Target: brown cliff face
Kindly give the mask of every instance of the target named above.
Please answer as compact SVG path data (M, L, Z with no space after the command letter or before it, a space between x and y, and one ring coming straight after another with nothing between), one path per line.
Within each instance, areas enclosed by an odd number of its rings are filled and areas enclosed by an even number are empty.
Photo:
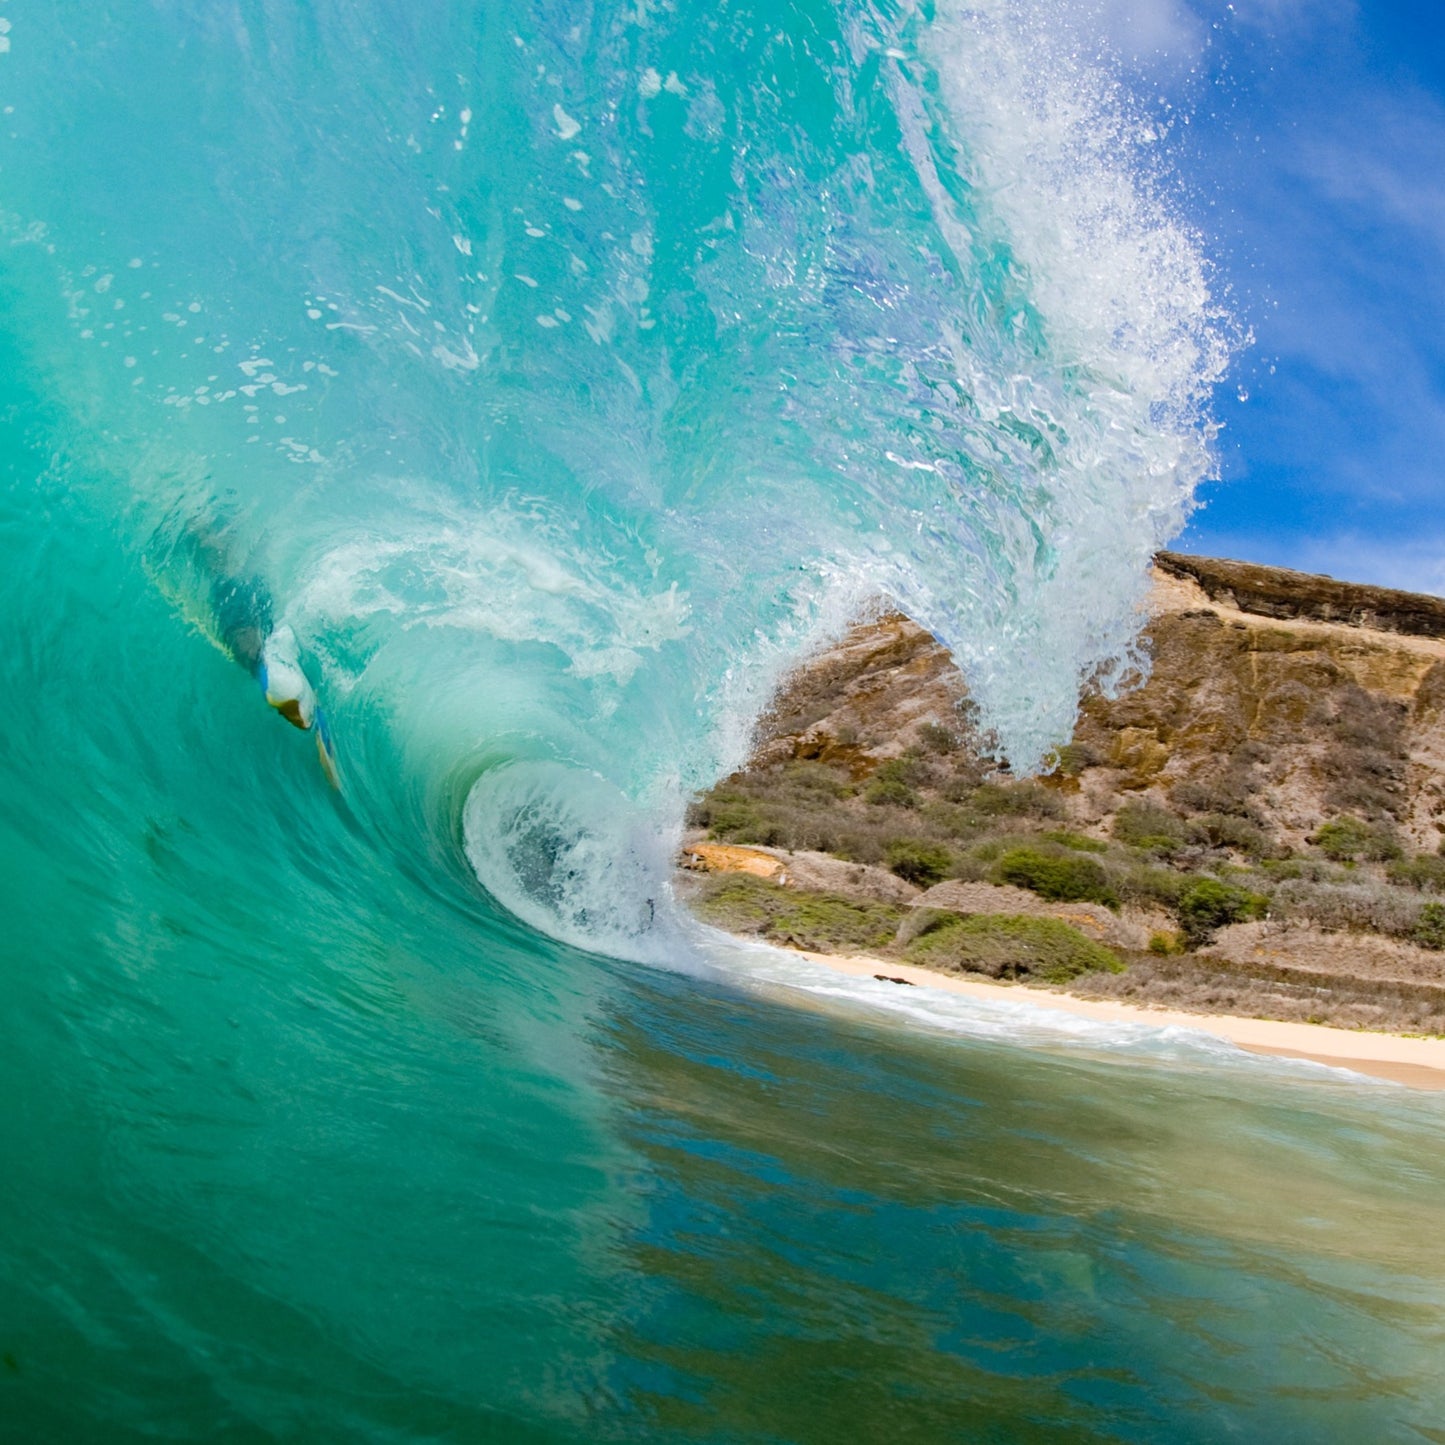
M1061 752L1062 768L1043 781L1063 799L1073 821L1099 827L1123 804L1145 796L1182 813L1240 817L1295 848L1323 823L1344 813L1396 829L1415 849L1434 849L1445 830L1445 639L1315 618L1314 612L1335 605L1332 579L1304 579L1327 586L1323 596L1305 586L1290 595L1287 582L1303 575L1251 566L1251 573L1269 574L1271 595L1293 598L1299 615L1285 619L1240 611L1210 597L1192 575L1159 567L1144 635L1153 666L1146 682L1111 700L1095 693L1084 696L1074 737ZM799 758L844 767L856 782L916 744L922 725L967 734L967 687L944 649L912 621L896 613L854 628L840 643L798 668L760 723L751 771ZM1416 597L1414 608L1396 608L1395 620L1425 617L1438 599ZM1200 563L1200 570L1242 567L1246 564Z
M758 724L751 769L793 760L811 760L845 768L858 780L871 774L883 760L899 755L910 745L919 726L930 723L954 726L967 696L965 685L948 652L924 630L899 613L855 626L838 644L799 665Z
M1118 698L1085 697L1074 742L1099 760L1106 776L1095 780L1120 793L1147 791L1182 810L1247 817L1296 849L1319 825L1346 813L1399 831L1404 842L1433 851L1445 821L1445 799L1441 792L1441 695L1445 688L1445 641L1302 617L1267 620L1202 597L1199 585L1164 573L1156 583L1146 635L1153 665L1146 684Z
M1378 631L1434 638L1445 638L1445 599L1245 562L1199 557L1164 551L1156 555L1156 567L1162 575L1196 583L1212 601L1231 609L1281 620L1309 620L1339 623Z

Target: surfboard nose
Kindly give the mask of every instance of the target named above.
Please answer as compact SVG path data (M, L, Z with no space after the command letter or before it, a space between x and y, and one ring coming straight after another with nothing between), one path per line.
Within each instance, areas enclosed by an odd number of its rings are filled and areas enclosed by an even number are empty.
M309 720L303 713L300 701L294 698L287 698L274 701L268 698L272 707L294 726L302 730L308 730L311 725Z

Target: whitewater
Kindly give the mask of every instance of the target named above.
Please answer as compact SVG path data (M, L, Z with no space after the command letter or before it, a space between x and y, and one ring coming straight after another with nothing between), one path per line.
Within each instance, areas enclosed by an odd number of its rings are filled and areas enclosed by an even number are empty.
M745 757L751 724L789 664L885 597L947 643L1015 768L1038 767L1068 730L1082 679L1118 686L1145 665L1133 638L1151 553L1178 533L1213 462L1210 402L1240 341L1170 163L1171 107L1131 91L1045 0L1011 3L590 4L0 2L0 536L4 536L0 849L6 943L0 973L0 1441L1426 1440L1438 1429L1445 1317L1439 1100L1304 1065L1263 1062L1182 1033L1041 1021L1025 1008L897 997L707 933L675 908L667 882L687 798ZM268 710L235 636L287 628L335 750L334 781L307 735Z

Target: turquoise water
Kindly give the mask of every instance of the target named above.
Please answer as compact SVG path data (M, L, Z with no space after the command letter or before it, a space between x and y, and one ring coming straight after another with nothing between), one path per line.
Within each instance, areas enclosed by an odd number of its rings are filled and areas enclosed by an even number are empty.
M1127 653L1147 553L1176 529L1209 462L1207 402L1230 350L1199 243L1175 215L1150 116L1050 39L1049 7L870 6L86 5L30 0L0 10L0 526L4 535L0 838L6 946L0 984L0 1439L20 1441L1353 1441L1441 1439L1445 1184L1437 1100L1302 1065L1271 1065L1177 1034L1029 1023L1025 1010L899 999L704 935L673 912L664 880L684 796L742 755L749 721L785 661L882 589L953 645L1010 752L1024 765L1058 738L1081 674ZM336 739L340 790L215 640L216 557L292 626Z

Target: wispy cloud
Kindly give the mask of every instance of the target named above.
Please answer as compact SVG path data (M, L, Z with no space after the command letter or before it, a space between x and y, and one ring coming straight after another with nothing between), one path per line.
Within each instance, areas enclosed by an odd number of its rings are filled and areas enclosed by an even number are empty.
M1263 29L1280 38L1288 35L1316 39L1322 29L1349 25L1355 21L1359 10L1358 0L1234 0L1234 3L1214 7L1241 24Z
M1225 47L1234 86L1196 128L1218 202L1211 216L1246 319L1260 343L1240 374L1249 404L1223 399L1225 486L1216 489L1186 535L1190 546L1419 590L1445 591L1445 289L1439 285L1445 253L1445 97L1413 60L1378 0L1237 0L1237 22Z
M1207 41L1208 25L1186 0L1062 0L1050 10L1049 25L1054 34L1064 37L1068 47L1092 58L1109 58L1132 69L1149 72L1185 69L1196 62Z
M1330 127L1302 139L1299 155L1303 176L1315 185L1322 197L1373 231L1394 225L1408 232L1415 243L1432 249L1437 260L1445 257L1445 105L1439 98L1415 87L1403 91L1363 93Z
M1142 59L1169 59L1179 63L1193 63L1202 51L1207 37L1207 26L1197 13L1181 0L1098 0L1098 24L1114 48L1124 56Z

